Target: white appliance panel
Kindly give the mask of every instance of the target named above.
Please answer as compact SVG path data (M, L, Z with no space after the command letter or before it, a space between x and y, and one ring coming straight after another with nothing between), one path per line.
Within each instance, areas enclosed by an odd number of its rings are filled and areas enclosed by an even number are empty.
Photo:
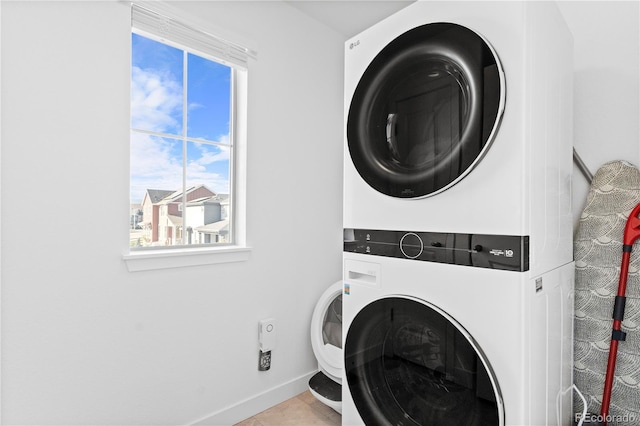
M413 297L437 306L461 324L475 340L486 356L497 379L504 405L506 425L530 424L543 425L569 425L571 418L571 370L572 350L566 342L572 335L572 290L574 265L570 263L540 276L533 276L528 273L505 271L414 261L406 259L384 258L378 260L381 286L373 286L361 280L344 279L345 291L343 298L343 348L346 343L349 328L360 311L373 302L388 297ZM343 425L360 425L364 423L357 410L348 386L348 378L343 375ZM361 268L363 263L371 265L371 256L352 253L344 253L344 274L346 278L354 268Z
M572 117L571 38L553 2L441 2L419 1L345 42L345 122L348 117L352 96L363 72L380 50L396 37L411 29L428 23L451 22L468 27L486 39L494 49L503 67L506 83L506 100L504 113L494 141L482 159L464 179L445 191L430 197L416 199L394 198L375 191L360 177L346 148L344 156L344 228L382 229L517 235L530 235L532 269L540 273L572 260L571 231Z

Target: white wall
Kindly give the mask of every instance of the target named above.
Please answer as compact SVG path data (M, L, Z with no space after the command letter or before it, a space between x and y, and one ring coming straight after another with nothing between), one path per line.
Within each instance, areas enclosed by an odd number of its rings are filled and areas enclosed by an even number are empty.
M290 395L316 365L308 341L309 313L324 288L340 277L341 225L342 71L342 37L281 2L178 2L180 8L211 24L211 30L249 43L260 52L250 77L248 207L249 243L255 248L249 261L242 263L129 274L120 257L128 242L128 137L129 9L120 2L41 2L1 1L1 118L2 407L2 424L187 424L222 411L215 419L245 414ZM575 40L575 146L593 172L604 162L622 158L640 165L639 120L639 7L637 2L561 2ZM269 315L279 319L280 332L271 372L257 372L257 321ZM579 213L586 195L586 185L576 171L574 206ZM255 398L264 392L274 397ZM224 410L246 400L236 409Z
M636 1L563 1L558 3L574 36L574 86L574 146L592 173L606 162L617 160L625 160L640 167L640 3ZM574 215L577 220L584 206L589 185L576 168L574 175Z
M216 419L238 420L304 389L306 376L317 368L308 339L310 315L319 295L341 275L342 37L282 2L179 2L179 7L211 25L210 31L235 36L258 50L258 59L250 73L248 180L248 242L254 249L248 262L129 274L121 258L128 245L128 154L129 8L121 1L2 2L2 108L2 424L188 424L222 411ZM279 332L270 372L257 372L257 320L273 316L278 320ZM238 409L224 410L244 401Z

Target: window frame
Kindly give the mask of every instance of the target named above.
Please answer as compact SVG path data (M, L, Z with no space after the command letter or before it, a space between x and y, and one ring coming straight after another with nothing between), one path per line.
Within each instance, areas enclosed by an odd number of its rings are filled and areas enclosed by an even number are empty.
M245 66L233 60L229 61L212 54L184 44L172 41L166 34L159 34L164 30L161 26L157 32L139 28L132 19L130 34L137 34L179 49L223 64L231 68L230 143L229 175L230 231L233 240L227 243L190 244L136 248L129 247L122 257L130 272L244 261L249 259L251 249L246 242L246 164L248 81L249 59L256 59L257 53L249 49L244 49L248 52ZM170 17L174 13L167 13L162 7L159 11L143 9L171 22L178 22ZM186 28L197 28L181 17L178 25ZM207 36L216 37L197 29L193 30ZM216 38L216 42L229 43L224 40ZM137 6L132 5L132 15ZM235 50L240 45L231 44ZM129 49L133 48L129 37ZM130 136L134 128L130 127Z

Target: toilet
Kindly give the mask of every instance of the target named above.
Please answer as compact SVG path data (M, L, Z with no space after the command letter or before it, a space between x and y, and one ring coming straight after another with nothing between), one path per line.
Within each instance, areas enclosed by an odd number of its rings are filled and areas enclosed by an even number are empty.
M342 391L341 382L343 360L342 341L342 293L343 285L342 281L338 281L329 287L321 296L314 309L311 322L311 340L314 353L318 361L319 371L309 381L309 389L313 396L339 413L341 413L342 403L341 395Z

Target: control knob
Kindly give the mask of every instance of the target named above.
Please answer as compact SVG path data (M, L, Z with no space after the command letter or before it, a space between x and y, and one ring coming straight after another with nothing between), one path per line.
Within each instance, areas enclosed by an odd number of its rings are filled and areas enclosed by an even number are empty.
M419 257L422 253L424 249L424 245L422 240L418 234L410 232L403 235L399 242L399 246L402 253L405 257L411 259L415 259Z

